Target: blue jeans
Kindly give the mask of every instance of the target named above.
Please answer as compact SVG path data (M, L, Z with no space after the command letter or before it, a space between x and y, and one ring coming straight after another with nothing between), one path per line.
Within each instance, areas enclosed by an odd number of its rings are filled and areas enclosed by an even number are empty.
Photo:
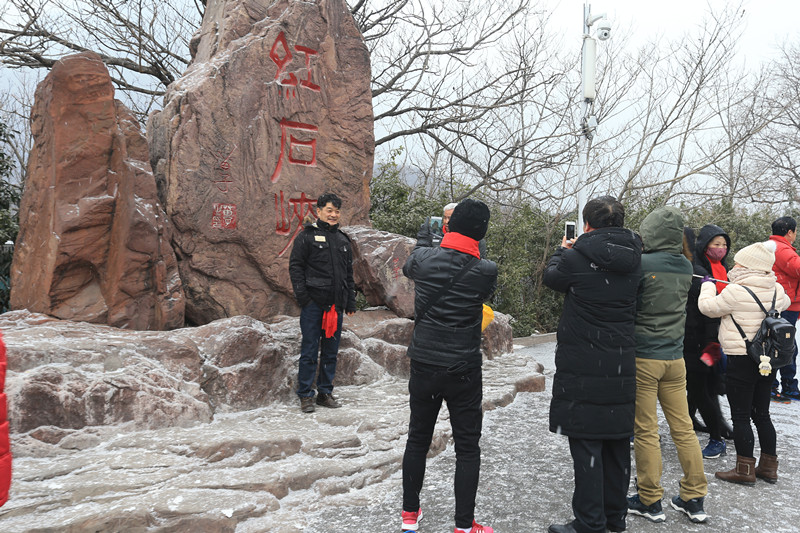
M781 392L785 393L798 391L798 381L796 378L796 361L798 353L797 347L795 344L794 352L791 363L779 369L780 377L780 382ZM794 325L797 322L800 311L792 311L786 310L781 313L781 316ZM773 383L773 389L777 390L779 383L776 377Z
M447 368L412 361L409 383L410 420L408 437L403 460L403 510L414 512L420 508L419 494L422 488L427 456L432 439L434 429L443 400L447 402L455 445L456 461L454 485L456 502L455 523L457 528L468 529L472 527L480 466L480 449L479 444L482 428L482 368L466 369L460 372L448 372Z
M337 309L338 314L338 329L332 338L324 338L322 330L322 318L324 310L313 301L301 309L300 324L302 336L301 351L299 362L297 396L302 397L314 397L314 392L312 388L317 371L318 361L318 354L320 354L319 373L316 382L317 393L331 394L333 389L333 381L336 369L338 349L341 335L343 315L345 311Z

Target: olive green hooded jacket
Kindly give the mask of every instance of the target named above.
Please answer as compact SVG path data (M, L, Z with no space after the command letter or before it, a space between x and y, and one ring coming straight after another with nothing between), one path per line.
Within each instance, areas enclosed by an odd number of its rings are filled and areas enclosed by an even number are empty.
M641 259L642 273L638 295L635 333L636 343L636 357L663 360L675 360L683 357L683 342L685 327L687 296L691 284L693 269L691 263L682 254L683 232L683 218L679 210L673 207L663 207L655 210L646 217L639 228L644 247Z

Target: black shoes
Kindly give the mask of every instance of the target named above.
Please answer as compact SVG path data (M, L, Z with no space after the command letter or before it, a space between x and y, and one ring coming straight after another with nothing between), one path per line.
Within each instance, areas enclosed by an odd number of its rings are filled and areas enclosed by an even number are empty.
M682 500L679 496L674 496L671 501L671 505L674 509L684 513L689 517L690 521L694 523L704 523L707 519L707 515L703 508L704 497L694 498L687 501Z
M332 394L321 393L317 395L316 404L324 407L331 408L337 408L341 407L341 405Z
M666 517L662 509L661 501L659 500L649 505L645 505L640 499L638 494L628 497L628 513L634 515L641 516L653 522L658 523L665 521Z
M548 528L548 533L577 533L571 523L565 524L551 524Z

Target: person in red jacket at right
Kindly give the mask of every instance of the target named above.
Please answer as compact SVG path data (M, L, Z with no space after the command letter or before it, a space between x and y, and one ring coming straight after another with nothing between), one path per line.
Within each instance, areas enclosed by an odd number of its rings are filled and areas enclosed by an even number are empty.
M782 317L795 325L800 313L800 258L793 244L796 238L797 223L792 217L786 216L777 219L772 224L772 235L769 240L776 242L775 262L773 270L778 280L791 300L789 308L781 313ZM780 368L780 384L776 376L772 389L772 398L776 400L800 400L800 392L796 375L796 360L798 352L796 345L791 364Z
M5 377L7 364L6 361L6 348L1 332L0 334L0 506L4 505L7 501L11 480L11 466L12 458L10 450L9 429L9 424L7 418L7 403L4 391Z

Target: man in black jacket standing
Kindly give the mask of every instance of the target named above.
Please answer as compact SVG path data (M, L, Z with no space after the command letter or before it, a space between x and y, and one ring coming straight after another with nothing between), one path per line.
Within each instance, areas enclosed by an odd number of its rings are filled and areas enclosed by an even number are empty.
M419 496L423 482L427 455L438 415L443 400L447 402L456 450L455 494L456 504L455 521L456 533L493 533L492 528L477 524L473 518L480 466L479 440L482 426L482 355L480 349L483 303L490 298L496 288L497 264L481 258L478 243L486 234L490 213L484 202L467 199L456 205L449 223L449 229L438 248L419 241L403 268L404 274L415 282L415 326L411 343L407 353L411 360L409 387L411 413L408 438L403 461L403 498L402 531L416 532L422 515Z
M588 533L626 530L627 492L630 479L630 455L629 440L633 433L635 400L635 326L637 291L641 275L642 242L632 231L624 229L624 207L611 195L590 200L582 211L585 222L584 233L573 242L562 239L562 246L549 261L544 273L544 284L553 289L566 293L562 315L558 326L552 401L550 408L550 431L568 436L574 466L575 486L572 503L575 520L566 524L549 526L550 533Z
M289 270L295 296L301 308L300 322L302 337L297 393L300 399L302 412L310 413L315 411L313 383L317 371L318 353L321 360L316 386L317 393L316 404L336 409L341 406L332 394L342 324L343 312L352 315L356 311L351 243L348 237L338 229L342 200L334 193L326 193L319 197L317 203L317 221L308 225L297 235L290 257Z

